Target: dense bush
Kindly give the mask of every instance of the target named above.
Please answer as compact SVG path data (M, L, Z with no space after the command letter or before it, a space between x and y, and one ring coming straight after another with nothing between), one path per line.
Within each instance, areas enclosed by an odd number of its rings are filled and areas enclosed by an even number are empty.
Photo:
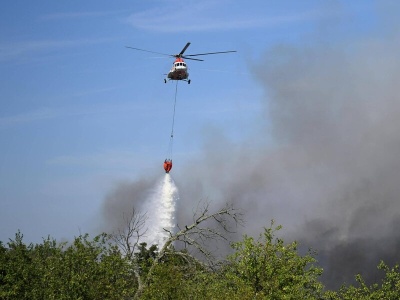
M103 234L91 239L86 235L76 237L72 243L58 243L49 237L39 244L25 244L21 232L6 244L0 242L0 300L22 299L37 300L48 299L134 299L138 288L138 275L146 285L140 295L140 299L263 299L322 299L326 300L369 299L400 299L400 274L398 264L392 268L381 262L378 268L386 273L382 281L368 286L360 275L356 275L357 285L342 286L338 291L324 291L319 278L322 272L311 252L303 256L298 254L296 241L285 245L283 240L275 237L275 232L281 228L265 228L263 234L257 239L245 235L243 240L232 244L234 253L216 267L210 268L194 258L187 251L179 252L172 248L167 251L163 257L152 270L151 277L146 278L153 263L158 254L158 248L154 245L148 248L146 244L140 244L139 250L130 260L122 254L116 245L110 243L107 235ZM141 271L138 273L132 272L135 268Z

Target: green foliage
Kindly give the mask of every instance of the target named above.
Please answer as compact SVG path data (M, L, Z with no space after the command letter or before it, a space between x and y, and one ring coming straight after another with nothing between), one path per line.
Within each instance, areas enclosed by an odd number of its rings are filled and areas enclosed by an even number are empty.
M128 295L132 295L134 290L134 281L130 269L129 262L124 259L116 247L107 243L107 238L105 234L97 236L91 241L87 235L77 237L70 246L64 243L57 244L55 240L48 238L44 240L42 244L35 245L31 244L27 245L23 244L23 236L19 231L14 239L8 243L8 247L0 246L0 258L1 265L0 274L0 299L122 299Z
M149 270L154 260L158 254L158 249L157 245L151 245L149 249L145 248L147 247L147 243L140 243L138 247L138 251L134 254L135 262L139 265L140 275L143 276L148 273Z
M166 250L166 251L157 264L153 266L151 277L149 277L146 283L147 285L140 299L186 299L183 290L187 279L194 275L198 270L199 265L184 251L176 251L172 248ZM147 257L147 265L150 266L154 261L156 254L151 251L152 247L148 250L142 250L137 254L141 253L140 266L146 265L143 258Z
M194 276L188 280L185 286L185 294L189 295L188 299L213 299L217 300L222 299L236 300L249 299L254 299L252 290L242 281L236 281L235 278L230 277L223 266L221 269L213 271L207 270L209 271L204 270L196 273L196 276Z
M8 242L9 250L2 246L1 255L1 272L2 276L0 280L2 284L0 287L0 299L29 299L28 295L29 293L29 283L34 279L31 261L30 252L33 248L33 245L26 245L22 243L23 236L19 231L15 237L15 241Z
M267 228L258 241L246 236L243 240L232 245L236 252L228 258L229 263L222 266L216 270L211 270L190 260L182 260L178 252L171 253L168 259L158 265L153 272L152 280L144 291L141 299L255 299L322 299L322 284L317 280L323 270L314 266L315 260L310 253L301 257L297 252L297 243L285 245L282 240L274 237L275 231L281 228Z
M17 232L14 240L10 240L6 245L0 242L0 300L25 299L74 299L133 299L138 290L139 276L144 287L139 299L172 299L176 300L227 299L231 300L262 299L310 299L343 300L364 299L368 300L389 299L400 299L400 265L390 267L381 261L378 267L385 275L379 283L368 285L360 274L356 276L357 285L342 286L338 291L322 291L323 287L318 279L322 272L321 268L315 266L316 261L311 251L303 256L298 254L296 241L285 245L283 240L274 236L281 226L273 227L273 223L256 239L244 235L243 240L232 244L235 253L227 257L226 262L213 269L198 261L186 251L176 251L173 247L166 249L161 257L156 244L148 248L146 243L139 244L138 250L130 260L123 255L116 245L110 244L108 237L105 233L90 240L88 235L82 235L74 239L72 243L58 243L49 237L39 244L25 244L21 233Z
M375 283L369 286L365 282L365 281L360 274L356 275L357 286L347 286L343 285L338 292L332 291L327 291L325 294L325 299L330 300L350 300L354 299L377 300L383 299L388 300L395 300L400 299L400 270L399 265L395 265L392 269L383 262L379 262L378 269L385 272L385 277L382 279L381 284Z
M275 232L282 227L272 228L273 222L271 227L264 230L264 234L260 236L258 241L251 237L245 236L243 241L234 243L233 248L237 251L228 258L231 263L227 276L236 283L241 283L252 290L253 299L317 299L321 296L322 284L318 281L318 277L322 274L322 269L313 265L316 261L310 252L304 256L300 256L297 251L297 243L295 242L285 245L282 239L274 237Z

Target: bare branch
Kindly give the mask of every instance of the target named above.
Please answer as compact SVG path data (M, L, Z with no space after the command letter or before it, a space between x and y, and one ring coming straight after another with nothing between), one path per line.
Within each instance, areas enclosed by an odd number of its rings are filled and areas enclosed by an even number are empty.
M178 232L174 234L171 231L164 229L170 236L163 246L154 260L142 284L140 284L134 299L139 299L142 293L144 288L151 280L154 268L158 265L165 255L178 255L185 258L186 261L195 261L203 266L211 267L213 255L207 248L207 242L214 240L227 240L226 234L234 232L230 227L232 223L236 225L243 225L242 212L237 210L230 204L226 204L226 206L215 213L209 214L209 208L210 204L207 201L200 210L200 202L193 215L193 223L182 228L177 225ZM189 246L195 249L204 256L209 263L208 265L201 263L191 255L180 252L173 252L169 251L173 243L178 241L183 243L185 246ZM212 227L206 226L200 226L200 224L204 224L209 220L214 221L216 226Z
M129 214L123 213L122 217L124 224L122 228L118 228L115 232L111 234L113 240L120 248L128 259L132 259L135 251L137 247L142 236L144 236L147 231L147 228L145 228L145 224L148 218L146 213L142 214L138 212L133 208Z

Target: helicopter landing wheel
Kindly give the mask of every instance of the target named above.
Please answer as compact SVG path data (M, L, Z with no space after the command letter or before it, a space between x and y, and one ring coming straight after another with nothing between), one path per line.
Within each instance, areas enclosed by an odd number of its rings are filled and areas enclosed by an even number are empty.
M188 80L188 84L192 83L191 82L191 80Z
M167 81L168 80L164 79L164 83L167 83Z

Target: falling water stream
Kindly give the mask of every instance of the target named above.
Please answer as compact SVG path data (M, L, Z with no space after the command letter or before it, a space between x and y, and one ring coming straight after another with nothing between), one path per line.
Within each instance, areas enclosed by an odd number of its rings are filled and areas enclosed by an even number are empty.
M170 232L174 234L175 226L175 218L176 204L179 199L178 190L170 174L167 173L156 185L153 192L149 196L144 206L146 214L148 218L146 222L148 229L144 238L144 240L148 245L157 244L160 250L170 235Z

